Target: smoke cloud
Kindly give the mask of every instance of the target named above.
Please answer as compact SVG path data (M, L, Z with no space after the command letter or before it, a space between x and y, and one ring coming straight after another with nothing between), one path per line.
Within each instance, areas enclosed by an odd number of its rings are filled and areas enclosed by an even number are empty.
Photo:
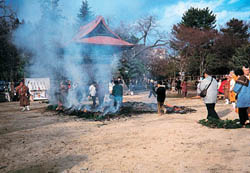
M90 50L82 45L74 43L73 38L79 30L75 28L75 24L76 17L68 14L72 6L72 11L76 11L75 6L72 5L68 7L67 11L62 11L60 7L65 7L68 3L62 4L65 0L59 1L59 6L53 5L52 0L35 1L35 0L24 3L20 8L18 13L25 19L27 16L28 20L18 28L14 34L14 43L19 47L31 53L30 65L26 67L31 77L49 77L51 82L50 102L56 103L55 95L58 91L59 83L63 78L71 81L72 86L67 96L67 101L66 106L68 107L81 105L82 102L86 100L88 93L88 87L91 82L96 82L106 90L103 92L108 92L108 83L112 78L112 69L116 67L119 56L113 56L113 52L105 50L105 47L97 47ZM90 63L85 61L86 56L92 63ZM80 9L81 2L76 1ZM36 14L34 8L37 12L37 15L33 15ZM33 13L32 17L28 16Z

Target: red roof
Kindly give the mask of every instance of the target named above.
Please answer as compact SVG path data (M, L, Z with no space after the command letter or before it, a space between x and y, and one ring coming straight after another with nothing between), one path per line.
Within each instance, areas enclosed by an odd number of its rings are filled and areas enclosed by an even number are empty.
M95 20L81 27L80 26L80 31L78 33L74 38L74 41L78 43L88 44L101 45L120 46L126 46L131 47L134 45L121 39L119 36L109 29L109 28L106 24L104 19L102 16L98 16Z

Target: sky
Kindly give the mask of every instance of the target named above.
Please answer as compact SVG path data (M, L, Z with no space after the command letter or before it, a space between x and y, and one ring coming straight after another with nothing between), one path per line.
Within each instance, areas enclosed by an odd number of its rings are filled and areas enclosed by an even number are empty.
M136 22L136 20L143 16L151 15L155 15L161 24L161 28L169 32L174 24L176 24L181 21L181 18L185 11L186 11L191 7L200 8L204 8L208 7L216 16L216 23L218 28L224 25L228 21L232 18L236 18L241 20L250 21L250 4L249 0L200 0L202 1L194 0L88 0L90 8L96 15L100 15L105 17L111 19L112 22L116 22L118 23L122 21L129 24ZM18 13L18 17L27 21L35 21L39 19L40 12L39 5L39 0L7 0L12 7L16 9ZM62 11L64 16L68 19L72 21L76 18L77 14L81 5L82 0L60 0L59 6Z

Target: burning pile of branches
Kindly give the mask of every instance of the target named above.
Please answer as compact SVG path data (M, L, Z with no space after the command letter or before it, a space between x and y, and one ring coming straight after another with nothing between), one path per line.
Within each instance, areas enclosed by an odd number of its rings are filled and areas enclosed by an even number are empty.
M95 108L88 106L85 105L81 106L73 106L69 108L63 108L62 110L58 110L58 113L61 113L65 115L71 115L76 116L82 118L98 120L108 119L112 118L116 118L129 117L133 115L147 113L156 113L157 111L157 104L153 103L133 102L126 102L120 107L119 111L114 108L109 106L104 106ZM196 110L187 107L181 106L175 106L171 107L171 106L164 105L166 110L166 114L174 113L183 114L195 112ZM47 109L49 110L56 111L56 109L57 105L49 105Z

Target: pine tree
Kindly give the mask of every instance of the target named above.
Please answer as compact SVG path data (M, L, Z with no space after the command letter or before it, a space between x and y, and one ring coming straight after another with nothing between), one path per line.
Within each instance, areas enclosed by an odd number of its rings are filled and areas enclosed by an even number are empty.
M203 9L195 8L191 7L187 12L185 12L182 18L181 24L187 27L197 28L202 29L212 29L216 27L215 22L216 22L216 18L215 13L214 15L212 11L210 11L208 7Z
M90 6L89 8L88 0L83 0L82 3L79 13L77 16L78 18L78 23L80 26L85 24L89 22L93 17L93 11L92 13Z

